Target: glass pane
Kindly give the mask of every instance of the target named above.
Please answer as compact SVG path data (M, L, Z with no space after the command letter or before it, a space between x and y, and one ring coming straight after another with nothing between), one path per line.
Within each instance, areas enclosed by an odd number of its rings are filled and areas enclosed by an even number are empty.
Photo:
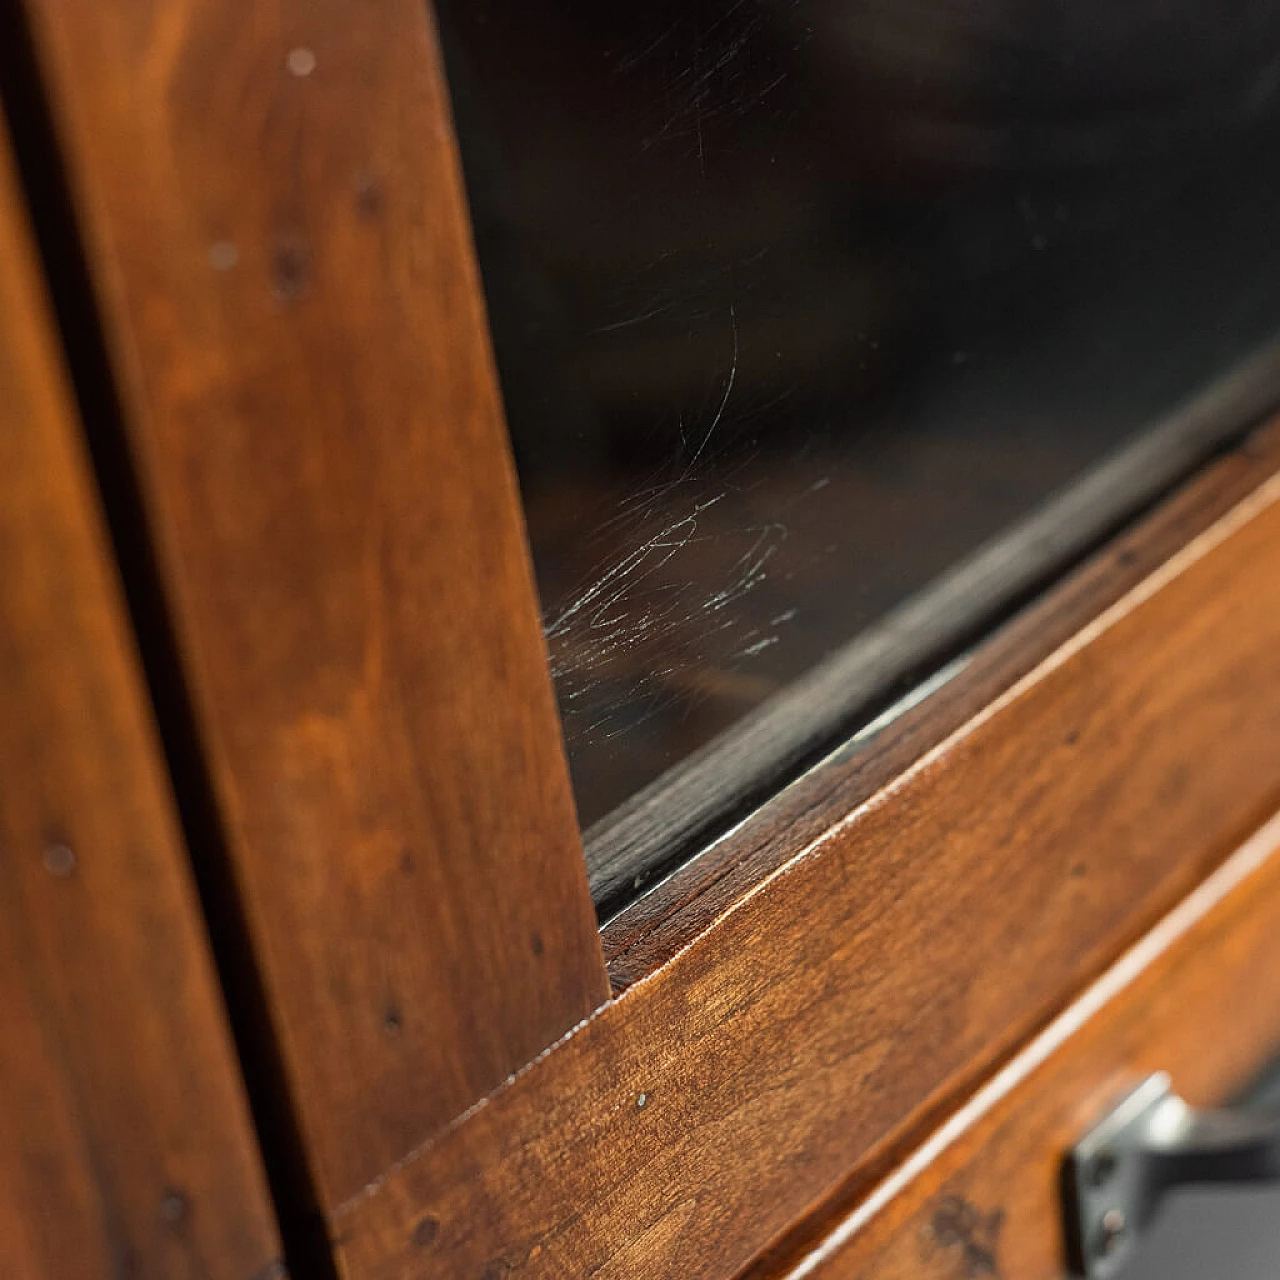
M442 28L500 373L519 470L572 771L584 826L595 822L760 707L951 567L1260 347L1280 323L1280 3L1246 1L1225 21L1212 3L963 4L937 0L616 0L612 3L439 0Z

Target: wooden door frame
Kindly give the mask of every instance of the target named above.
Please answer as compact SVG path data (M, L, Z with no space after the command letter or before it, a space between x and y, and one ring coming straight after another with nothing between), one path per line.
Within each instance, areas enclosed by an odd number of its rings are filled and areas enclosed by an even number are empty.
M9 145L7 123L0 112L0 553L0 1005L5 1012L0 1048L0 1274L13 1276L180 1275L265 1280L282 1274L276 1222L143 675Z
M1261 1066L1272 1070L1280 1043L1280 980L1276 936L1280 912L1280 820L1277 814L1247 840L976 1091L858 1204L836 1201L750 1267L742 1280L869 1280L949 1280L965 1271L1018 1277L1022 1280L1059 1280L1069 1251L1063 1228L1062 1155L1152 1073L1166 1073L1189 1105L1215 1109L1255 1091Z
M217 829L209 843L241 902L294 1132L309 1161L309 1195L344 1273L358 1278L467 1274L732 1275L811 1212L855 1197L1280 804L1280 434L1262 429L979 646L935 694L823 763L597 933L589 901L431 17L419 0L392 0L354 20L340 0L287 0L250 20L223 0L84 5L25 0L118 405L173 647L153 643L149 661L178 669L195 744L208 775Z
M143 531L155 563L125 565L134 578L152 572L162 625L135 618L150 670L178 690L165 727L171 762L194 758L209 805L185 816L206 863L219 865L244 922L221 946L252 946L261 1014L311 1184L306 1196L322 1213L351 1198L419 1141L444 1127L600 1004L608 991L562 747L438 60L426 10L415 0L396 0L353 20L349 4L293 0L248 22L241 7L213 0L80 7L37 0L26 7L118 406L119 424L99 421L99 452L125 456L135 491L107 493ZM69 342L73 372L85 353Z
M895 723L870 757L840 755L761 811L709 869L692 864L635 908L643 924L631 949L608 947L629 983L611 1003L443 1135L433 1138L333 1217L349 1274L379 1278L433 1274L733 1275L808 1215L855 1200L1280 805L1280 427L1268 427L1179 493L980 649L954 689ZM700 892L684 893L681 878L698 878Z

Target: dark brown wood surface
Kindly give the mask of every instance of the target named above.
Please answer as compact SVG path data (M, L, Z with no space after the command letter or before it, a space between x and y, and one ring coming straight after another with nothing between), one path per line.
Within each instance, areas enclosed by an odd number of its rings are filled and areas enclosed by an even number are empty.
M32 0L27 5L87 241L90 265L193 711L321 1202L335 1207L474 1104L602 1003L607 986L556 718L430 13L419 0L355 9L336 0L292 0L253 12L215 0L108 0L90 5Z
M836 1188L872 1176L1231 850L1280 798L1280 479L1275 475L896 779L823 833L542 1060L335 1215L335 1229L349 1273L360 1278L491 1274L648 1276L729 1275Z
M1066 1276L1058 1170L1063 1154L1139 1081L1153 1071L1169 1071L1174 1088L1194 1106L1221 1106L1274 1058L1280 1044L1280 821L1273 820L1010 1063L916 1153L906 1167L826 1233L778 1249L749 1273L753 1280L783 1276L821 1280L955 1280L986 1275L1046 1280Z
M280 1245L141 674L14 174L5 125L0 121L0 511L0 1009L0 1275L7 1277L220 1277L242 1280L274 1274Z

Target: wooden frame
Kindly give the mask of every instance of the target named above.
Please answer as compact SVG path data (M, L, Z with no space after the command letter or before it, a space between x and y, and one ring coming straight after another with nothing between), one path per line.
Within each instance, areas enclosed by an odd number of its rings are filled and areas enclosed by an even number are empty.
M0 120L0 374L0 582L0 760L0 874L0 991L6 1022L0 1041L0 1273L10 1276L196 1274L239 1280L276 1274L280 1254L274 1217L161 753L12 165L4 120Z
M712 888L693 902L699 932L687 938L679 910L644 940L653 968L543 1060L336 1215L346 1266L358 1276L503 1273L618 1275L734 1274L781 1232L849 1183L864 1184L978 1081L1280 802L1280 482L1276 433L1261 437L1271 475L901 774L787 856L794 834L774 828L768 852L785 860L742 894ZM1186 498L1160 514L1146 535L1156 540L1186 519Z
M634 899L639 888L719 838L754 794L778 790L867 722L882 723L891 691L909 687L913 703L964 664L947 661L999 627L1017 606L1063 576L1160 497L1186 479L1275 408L1280 371L1280 346L1273 342L1071 484L1012 528L1005 530L736 724L730 732L692 754L584 834L592 894L600 906Z
M1038 1035L847 1218L821 1222L774 1252L749 1271L750 1280L818 1275L828 1278L949 1277L966 1264L1034 1280L1061 1275L1063 1251L1059 1178L1060 1154L1147 1074L1171 1071L1193 1105L1216 1106L1231 1098L1280 1047L1280 990L1275 961L1275 926L1280 904L1280 821L1273 818ZM1213 1045L1206 1044L1205 1027L1216 1027ZM1217 1016L1224 1005L1233 1011L1229 1022Z
M224 860L245 914L275 1044L318 1207L334 1209L598 1006L606 989L470 251L458 169L425 9L401 0L353 30L346 5L295 3L265 38L245 40L241 12L216 0L158 1L124 15L113 6L30 5L35 45L46 71L105 331L132 464L189 715L169 737L196 736L220 834L205 856Z
M304 1256L279 1188L291 1176L344 1275L733 1275L784 1240L761 1266L788 1266L820 1224L838 1218L1280 805L1280 429L1261 429L964 658L930 696L837 752L597 932L558 733L430 15L416 2L393 0L352 23L347 5L287 0L254 23L218 0L92 6L25 0L40 76L86 274L59 293L69 360L83 400L99 356L112 384L94 448L124 460L123 480L98 470L117 526L137 526L155 563L120 558L136 604L133 617L193 853L241 918L213 939L221 958L245 944L252 989L228 989L234 1016L268 1046L265 1073L246 1070L268 1164L288 1250ZM1217 1088L1265 1047L1261 1032L1204 1078ZM91 312L103 345L97 356L66 325L76 307ZM277 1143L302 1153L298 1173Z

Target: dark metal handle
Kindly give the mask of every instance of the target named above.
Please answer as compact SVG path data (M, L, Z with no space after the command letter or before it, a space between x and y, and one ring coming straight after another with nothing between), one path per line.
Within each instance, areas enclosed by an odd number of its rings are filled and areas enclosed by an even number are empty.
M1162 1197L1173 1188L1194 1185L1280 1181L1280 1112L1256 1110L1195 1111L1171 1091L1168 1075L1151 1075L1072 1150L1064 1169L1067 1244L1075 1272L1092 1280L1109 1280L1119 1272L1156 1216Z

